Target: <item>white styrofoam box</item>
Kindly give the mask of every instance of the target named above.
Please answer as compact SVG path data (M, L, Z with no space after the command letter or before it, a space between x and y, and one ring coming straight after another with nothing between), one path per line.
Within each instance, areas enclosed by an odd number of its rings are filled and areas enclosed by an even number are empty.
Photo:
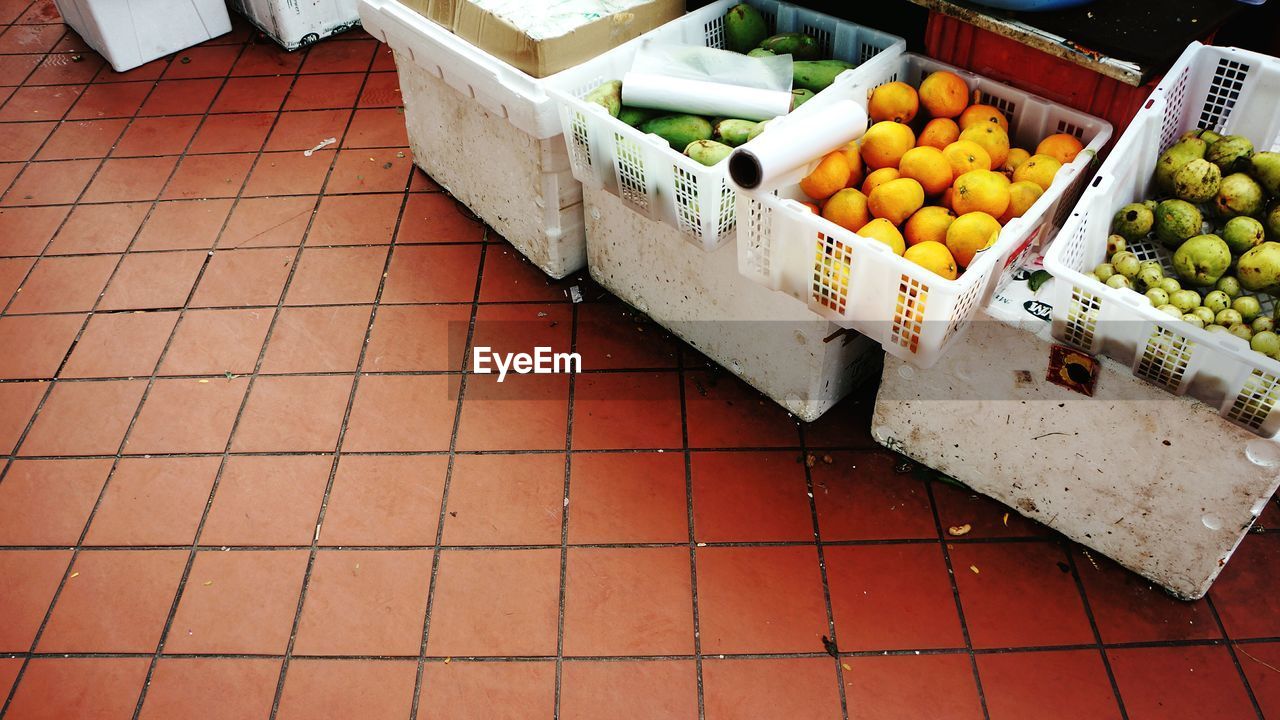
M117 0L55 0L55 4L67 25L73 29L119 73L229 32L231 24L224 0L130 0L124 9Z
M681 233L670 226L635 214L616 196L598 187L587 185L583 187L589 270L593 278L608 290L806 422L819 417L864 380L876 376L882 355L877 345L854 333L832 338L840 330L808 310L799 302L764 289L738 276L733 248L725 247L709 253L681 241Z
M581 185L572 177L564 144L556 137L541 140L513 129L506 118L494 115L397 51L396 59L409 139L415 162L547 274L558 279L582 268L585 263Z
M1127 367L1103 357L1093 397L1087 397L1045 380L1052 338L984 317L974 319L971 330L933 367L923 371L900 359L886 356L871 429L877 442L934 469L1107 556L1184 599L1202 598L1280 482L1280 444L1221 421L1211 409L1189 398L1172 396L1134 377Z
M561 132L559 117L554 102L546 92L544 79L535 78L469 43L448 30L395 0L359 0L359 11L366 31L393 48L397 55L439 78L464 96L471 98L492 115L505 119L516 128L536 139L557 139Z
M1280 429L1280 362L1252 351L1244 340L1225 333L1211 333L1160 313L1138 292L1110 288L1083 275L1106 260L1106 243L1114 212L1127 203L1154 197L1152 177L1159 154L1189 129L1204 129L1249 137L1259 150L1280 147L1280 60L1247 51L1194 43L1189 46L1123 134L1045 258L1045 267L1058 278L1054 317L1054 335L1062 341L1092 353L1103 353L1131 366L1133 373L1175 394L1189 394L1218 409L1222 417L1269 438ZM1159 260L1171 273L1171 253L1158 242L1144 240L1128 245L1143 260ZM1267 313L1273 311L1275 299L1259 294Z
M645 41L723 48L723 15L742 0L720 0L651 31L588 62L549 78L548 88L559 104L562 128L569 147L574 175L581 182L603 187L622 198L632 209L650 219L663 221L682 231L691 242L711 251L735 237L735 189L728 180L725 162L709 168L672 149L665 140L626 125L597 104L583 101L582 97L604 82L621 79L630 68L639 45ZM776 32L804 31L819 40L821 57L833 57L859 66L840 75L880 76L906 47L901 38L776 0L746 0L765 15ZM837 92L828 88L794 112L803 113L828 103Z
M1094 117L932 59L909 53L897 56L876 75L845 73L836 82L854 97L865 100L877 85L900 80L916 86L930 73L943 69L958 74L984 102L1000 109L1008 117L1013 146L1034 148L1045 135L1070 132L1085 144L1085 150L1059 171L1051 186L1023 216L1007 223L993 247L981 252L957 280L947 280L892 252L886 244L862 237L811 212L798 201L807 199L797 185L820 158L780 179L775 186L738 194L738 213L747 220L738 247L740 272L750 279L804 301L814 311L881 343L887 352L923 368L935 363L957 338L975 311L985 305L1038 242L1048 242L1080 193L1094 158L1111 137L1111 124ZM765 132L787 132L784 118Z
M360 19L356 8L357 0L232 0L228 0L232 6L263 32L287 50L296 50L313 44L324 38L346 31L360 24Z

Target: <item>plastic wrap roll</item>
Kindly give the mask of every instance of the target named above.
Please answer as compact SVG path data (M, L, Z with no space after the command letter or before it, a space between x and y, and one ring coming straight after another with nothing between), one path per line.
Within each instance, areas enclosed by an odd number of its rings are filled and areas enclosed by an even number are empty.
M867 113L862 105L852 100L839 100L824 107L773 121L762 134L743 147L737 148L730 157L728 169L731 180L741 188L750 190L761 186L769 187L772 180L833 150L861 136L867 128Z
M788 91L772 90L646 73L630 72L623 76L622 94L623 104L632 107L659 109L680 113L758 120L770 119L788 113L793 95Z

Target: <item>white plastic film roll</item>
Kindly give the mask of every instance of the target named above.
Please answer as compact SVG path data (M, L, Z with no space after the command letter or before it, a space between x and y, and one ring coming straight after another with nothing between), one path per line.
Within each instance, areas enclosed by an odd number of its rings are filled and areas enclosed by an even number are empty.
M741 188L750 190L759 187L769 188L772 180L862 136L867 127L867 113L862 105L852 100L840 100L810 111L796 114L770 122L763 133L746 145L736 149L730 157L728 169L731 180Z
M771 90L646 73L628 72L623 77L622 94L623 104L632 107L667 110L672 112L756 120L770 119L788 113L793 95L788 91Z

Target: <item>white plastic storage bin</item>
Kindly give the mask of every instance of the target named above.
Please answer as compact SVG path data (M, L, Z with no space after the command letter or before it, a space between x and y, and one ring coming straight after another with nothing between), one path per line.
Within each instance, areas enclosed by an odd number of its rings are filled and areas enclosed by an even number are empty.
M962 77L984 102L1002 110L1009 119L1011 139L1016 146L1034 148L1040 138L1053 133L1072 133L1085 144L1085 150L1060 170L1052 185L1026 213L1005 226L993 247L980 253L960 277L949 281L892 252L886 244L862 237L812 213L798 201L806 199L797 184L818 160L785 176L773 187L739 194L738 213L746 222L738 246L739 270L745 277L804 301L814 312L878 341L886 351L919 367L931 367L962 330L975 310L985 305L1038 242L1046 242L1077 199L1094 157L1108 141L1113 130L1108 122L932 59L909 53L898 56L875 76L847 73L837 79L838 87L863 101L880 84L899 80L915 85L932 72L945 69ZM765 132L786 132L785 120Z
M1138 292L1114 289L1083 275L1104 261L1112 214L1127 203L1148 199L1158 155L1189 129L1204 129L1249 137L1259 150L1280 148L1280 60L1247 51L1194 43L1189 46L1123 134L1045 258L1045 267L1059 280L1053 305L1054 337L1091 353L1102 353L1131 366L1134 374L1179 395L1189 394L1214 407L1227 419L1268 438L1280 430L1280 363L1251 350L1246 341L1225 333L1211 333L1160 313ZM1158 243L1144 241L1128 245L1143 260L1159 260L1171 272L1171 253ZM1275 308L1274 298L1258 295L1267 314Z
M119 73L229 32L232 28L224 0L131 0L126 10L115 0L54 0L67 25L73 29Z
M311 45L322 39L345 31L360 24L356 6L357 0L291 0L228 0L232 6L263 32L287 50L294 50Z
M668 143L656 135L647 135L613 117L599 105L581 100L587 93L604 82L621 79L630 68L641 41L723 48L723 16L741 0L719 0L581 65L553 76L547 85L559 104L561 125L569 148L574 176L581 182L604 188L622 198L627 205L645 217L667 223L683 232L689 240L707 250L714 250L735 236L735 190L726 177L725 162L709 168L671 149ZM776 0L746 0L765 15L773 32L805 31L819 40L822 57L832 57L859 65L841 76L878 77L888 71L906 46L901 38ZM805 104L797 113L825 104L833 93L829 88Z

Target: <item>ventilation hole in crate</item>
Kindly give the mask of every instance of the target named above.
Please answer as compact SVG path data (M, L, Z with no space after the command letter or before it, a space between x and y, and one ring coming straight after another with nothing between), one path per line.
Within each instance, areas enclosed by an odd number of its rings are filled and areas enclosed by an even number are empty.
M1058 201L1052 221L1053 228L1061 228L1069 215L1076 206L1090 177L1088 172L1080 172Z
M1001 111L1005 116L1009 123L1009 136L1012 137L1016 136L1017 128L1017 110L1018 106L1016 102L994 96L984 91L980 91L980 96L982 104L990 105Z
M1056 133L1064 133L1072 135L1079 139L1083 139L1084 132L1083 129L1065 120L1060 120L1057 122Z
M944 347L972 312L980 291L985 284L984 282L974 282L958 299L953 315L943 338L942 344Z
M909 350L912 354L917 353L922 333L925 307L928 295L928 287L915 278L904 275L900 276L899 292L895 308L891 338L894 343Z
M829 57L833 55L833 35L830 30L806 23L801 26L801 31L815 38L818 44L820 57Z
M1174 143L1179 134L1180 121L1185 102L1190 68L1184 68L1169 88L1167 95L1167 105L1163 119L1161 131L1161 142L1160 146L1162 152Z
M706 46L712 48L724 48L723 16L718 16L713 19L704 25L704 33Z
M1157 325L1141 353L1135 373L1141 377L1172 392L1177 392L1183 378L1195 344L1185 337Z
M1085 235L1087 219L1082 217L1070 237L1059 237L1056 242L1062 244L1061 258L1063 263L1068 267L1082 273L1090 269L1083 266L1084 260Z
M758 279L767 280L770 276L771 259L770 255L771 241L771 208L755 200L749 200L746 236L743 240L747 245L745 250L748 266Z
M1176 278L1178 274L1172 269L1171 253L1150 238L1142 238L1125 244L1127 250L1137 255L1140 261L1144 262L1153 260L1160 262L1167 276Z
M757 7L757 9L763 17L769 30L770 36L777 34L778 30L777 21L776 4L768 9Z
M582 113L574 112L571 123L572 133L572 141L570 145L572 160L575 166L582 168L590 168L592 163L590 143L587 120Z
M1203 105L1198 123L1199 127L1217 131L1222 129L1240 95L1243 84L1250 71L1250 66L1238 61L1220 58Z
M624 200L640 208L647 209L649 205L649 198L646 189L643 153L638 143L615 133L614 142L616 153L616 170L620 194Z
M696 237L701 237L701 214L699 204L698 185L696 177L678 165L673 165L673 174L678 223L681 230Z
M857 60L857 64L863 64L880 53L882 49L867 42L860 42L858 46Z
M1100 301L1097 296L1078 287L1074 287L1068 306L1064 338L1069 343L1087 351L1092 351L1100 307Z
M721 180L720 205L717 226L717 237L722 238L734 229L736 222L736 193L727 181Z
M845 313L848 304L853 257L851 248L837 239L818 231L813 273L811 283L811 299L813 303L841 315Z
M1254 369L1228 411L1227 418L1251 430L1259 430L1274 410L1280 398L1280 378L1274 375L1260 370Z

